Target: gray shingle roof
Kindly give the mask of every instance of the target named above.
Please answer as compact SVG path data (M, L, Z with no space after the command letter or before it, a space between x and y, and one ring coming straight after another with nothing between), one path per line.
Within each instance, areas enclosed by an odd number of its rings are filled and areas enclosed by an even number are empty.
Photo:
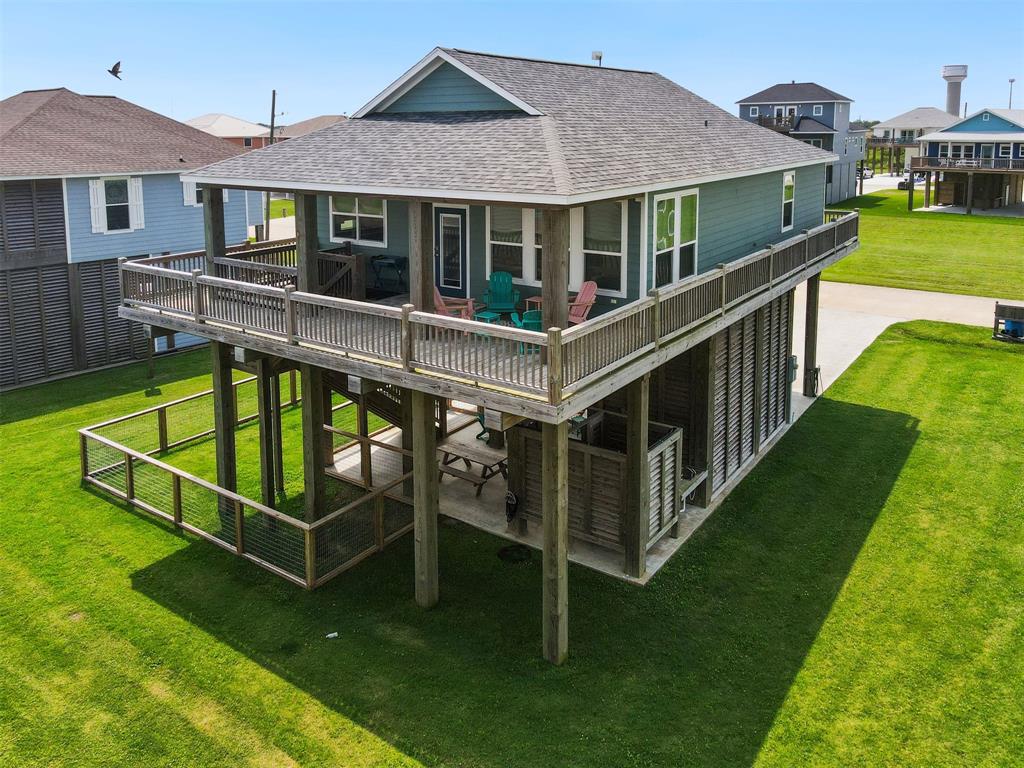
M0 177L59 176L96 173L182 172L236 155L243 149L225 141L116 97L80 95L64 88L23 92L0 102Z
M738 101L737 104L754 104L783 102L792 103L834 101L853 102L849 98L816 83L811 82L801 83L792 82L777 84Z
M322 115L275 129L275 138L294 138L328 126L343 120L347 119L345 115Z
M810 117L804 116L799 119L793 130L794 133L837 133L834 129Z
M827 163L834 156L733 116L658 74L524 59L446 49L444 53L543 113L538 116L509 112L481 112L413 114L374 114L344 121L310 134L219 163L195 173L196 178L244 184L247 180L304 186L407 189L494 194L502 199L532 195L571 196L720 175L740 174L790 164Z
M937 128L947 127L958 121L957 117L937 108L931 107L919 107L872 126L873 129L902 129Z

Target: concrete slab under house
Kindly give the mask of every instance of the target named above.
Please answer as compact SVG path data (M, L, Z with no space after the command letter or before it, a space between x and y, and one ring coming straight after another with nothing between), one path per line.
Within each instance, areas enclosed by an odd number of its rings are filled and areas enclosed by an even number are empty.
M436 48L348 120L184 175L204 192L206 251L121 262L122 317L158 329L192 334L211 341L213 432L216 436L217 483L193 477L158 459L160 450L187 437L175 432L180 402L82 430L82 478L302 586L314 589L411 531L415 544L410 576L418 605L431 608L445 593L438 566L437 525L442 513L542 552L541 647L545 659L559 664L568 656L568 564L571 560L641 587L786 430L792 418L794 290L807 284L801 369L808 399L818 392L817 332L819 272L858 248L858 212L824 210L825 171L836 155L738 118L655 73L569 64ZM227 254L222 199L227 189L295 193L296 241ZM301 514L275 509L282 482L281 411L302 408L304 497ZM262 499L236 494L235 427L250 417L260 422ZM118 425L151 423L151 441L124 445ZM140 477L166 474L171 492L153 496ZM356 408L354 432L332 425L337 408ZM232 383L232 368L253 373L252 381ZM297 381L283 398L281 376ZM386 425L371 431L371 415Z

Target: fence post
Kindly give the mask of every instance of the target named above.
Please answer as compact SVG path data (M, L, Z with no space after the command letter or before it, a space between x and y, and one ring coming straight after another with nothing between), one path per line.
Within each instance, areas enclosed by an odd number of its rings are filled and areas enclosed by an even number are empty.
M775 278L774 271L774 245L770 244L767 247L768 253L769 275L768 286L769 290L773 287Z
M134 472L131 455L124 451L125 468L126 488L127 500L131 501L135 497L134 490Z
M720 271L720 279L721 283L720 290L720 300L721 304L720 309L723 316L726 312L726 276L728 265L724 263L719 263L718 268Z
M240 500L234 499L235 528L236 544L236 552L240 555L244 553L244 506Z
M412 350L413 343L410 314L415 308L413 304L407 303L402 305L400 347L400 353L402 365L405 370L411 370Z
M158 431L158 441L159 449L162 453L168 450L167 417L165 407L161 406L157 411Z
M833 254L838 248L839 243L838 239L839 227L838 221L833 221L832 225L833 237Z
M311 590L315 586L316 578L315 548L314 543L314 531L311 527L304 529L304 548L306 588Z
M202 274L202 270L196 269L191 271L193 294L193 305L194 321L198 324L203 322L201 316L203 312L201 286L199 282L199 278Z
M284 298L285 330L287 343L292 344L296 344L295 335L295 319L294 305L292 299L292 294L295 290L295 286L290 284L284 287ZM294 401L294 393L293 395L293 403Z
M653 288L648 291L648 296L653 299L651 318L651 327L653 332L655 349L659 349L661 345L661 317L660 294L657 288Z
M86 435L79 431L80 449L80 462L81 478L84 482L88 477L88 441Z
M550 404L555 405L560 403L562 396L562 391L563 370L561 328L553 327L548 330L548 396Z
M128 260L126 257L120 257L117 259L118 269L118 279L121 299L124 300L127 294L125 289L125 285L127 278L127 276L123 268Z
M289 371L289 405L293 406L297 404L298 400L296 376L296 371L293 369Z
M182 510L181 487L181 477L176 474L172 474L172 513L175 525L180 527L182 523Z

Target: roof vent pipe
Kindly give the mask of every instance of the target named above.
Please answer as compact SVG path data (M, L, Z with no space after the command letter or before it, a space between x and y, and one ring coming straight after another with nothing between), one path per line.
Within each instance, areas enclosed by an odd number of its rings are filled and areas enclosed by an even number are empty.
M967 65L947 65L942 67L942 76L947 82L946 112L958 118L960 111L961 83L966 79L968 69Z

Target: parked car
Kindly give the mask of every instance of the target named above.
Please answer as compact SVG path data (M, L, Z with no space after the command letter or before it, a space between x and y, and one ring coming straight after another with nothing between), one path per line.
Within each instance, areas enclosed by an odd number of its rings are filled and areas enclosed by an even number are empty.
M903 179L898 184L898 190L908 190L910 183L910 179ZM913 182L915 186L919 186L924 184L925 180L924 175L916 175Z
M865 179L869 179L873 178L874 174L874 170L869 167L864 167L859 169L859 175Z

